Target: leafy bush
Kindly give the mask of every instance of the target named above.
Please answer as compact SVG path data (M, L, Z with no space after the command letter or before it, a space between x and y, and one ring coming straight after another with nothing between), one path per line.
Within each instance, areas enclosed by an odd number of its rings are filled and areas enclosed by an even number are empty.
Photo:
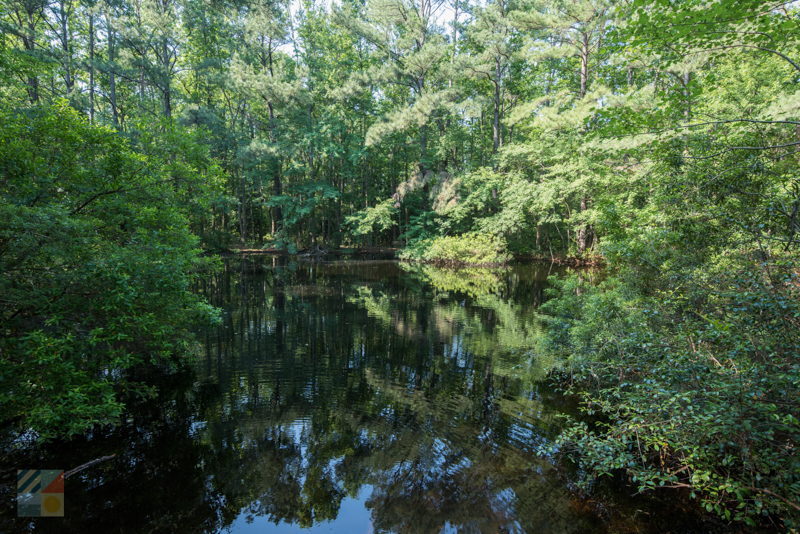
M650 298L614 278L597 287L589 287L575 278L561 284L558 296L544 305L548 325L539 348L571 362L572 392L583 398L583 410L591 422L573 421L549 451L574 452L590 478L622 471L643 491L659 488L683 488L707 510L727 519L754 524L767 516L780 517L789 529L800 525L796 503L800 502L800 460L796 452L800 437L800 405L796 393L800 385L799 340L800 304L797 293L798 276L793 267L771 265L773 276L782 271L775 285L766 284L760 272L743 272L729 279L729 291L721 292L697 314L685 314L686 293Z
M374 232L379 233L383 232L391 228L395 224L394 219L397 210L391 197L379 203L375 206L365 208L346 218L345 223L350 229L350 235L354 237L360 237Z
M80 433L94 425L113 422L121 415L126 394L147 392L149 388L130 379L130 370L141 365L168 367L174 364L173 356L187 352L192 339L187 332L198 320L213 319L215 311L191 291L194 273L205 265L198 255L198 239L190 233L181 190L159 161L145 158L133 151L123 137L110 129L93 126L66 104L19 111L0 111L0 279L3 306L0 315L0 420L11 437L23 433L44 438Z
M458 236L444 236L418 240L412 243L400 253L401 259L448 265L494 265L507 263L511 258L503 239L488 234L469 233Z

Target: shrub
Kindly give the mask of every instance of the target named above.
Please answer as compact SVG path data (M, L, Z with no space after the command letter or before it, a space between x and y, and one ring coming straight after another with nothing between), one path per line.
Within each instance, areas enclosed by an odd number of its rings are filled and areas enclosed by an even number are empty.
M505 241L501 238L487 234L473 233L469 233L458 236L443 236L419 240L412 243L400 253L401 259L426 262L443 265L468 265L475 266L504 264L511 260Z
M124 138L110 129L94 126L65 104L13 112L0 109L0 290L4 304L0 320L0 420L11 437L22 433L47 439L83 432L94 425L114 422L122 412L127 391L147 392L149 388L128 378L136 366L172 367L175 356L186 353L192 339L188 333L197 320L213 318L215 312L190 290L196 273L201 266L197 238L191 234L180 191L160 164L134 152Z
M721 291L702 309L685 310L687 295L680 293L649 298L614 278L597 287L588 287L574 278L560 285L559 295L544 305L548 325L539 349L571 362L572 381L570 390L582 398L586 421L573 421L549 450L573 453L583 466L588 479L622 471L642 492L658 488L683 488L707 510L729 520L739 520L752 525L769 516L782 519L789 529L798 526L797 504L800 500L800 462L796 451L800 436L800 406L796 393L800 384L800 368L796 359L800 346L796 328L800 310L796 292L796 277L789 268L776 285L766 285L760 273L743 271L731 278L728 292Z

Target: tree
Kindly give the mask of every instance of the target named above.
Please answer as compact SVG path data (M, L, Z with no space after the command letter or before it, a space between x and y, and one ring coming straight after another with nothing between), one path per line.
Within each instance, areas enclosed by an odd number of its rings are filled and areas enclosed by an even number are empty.
M18 432L32 431L43 438L81 433L95 425L113 422L120 416L127 391L142 389L128 373L139 365L165 366L186 348L188 326L198 319L213 317L212 309L190 290L195 271L201 264L196 257L198 241L188 230L188 222L170 178L162 172L157 161L137 155L122 138L109 129L91 125L63 102L50 107L43 106L24 111L2 110L0 165L4 178L0 191L3 197L0 233L3 307L0 323L2 330L2 421Z
M381 65L373 68L362 81L382 89L386 97L394 97L399 108L392 109L367 131L366 143L371 146L393 133L416 127L419 147L418 163L419 171L423 174L432 167L429 157L429 126L436 114L453 96L447 85L448 50L443 34L435 25L434 17L441 6L441 2L425 0L411 2L406 0L376 0L368 3L364 21L339 13L339 20L372 46L382 60ZM386 87L382 88L378 85L391 84L392 88Z
M249 104L250 144L245 150L251 170L259 172L266 163L272 178L271 196L277 198L283 194L282 176L284 163L283 152L291 147L287 142L290 138L285 122L293 111L291 104L301 98L303 89L295 75L293 62L278 48L287 43L288 31L281 15L286 12L285 5L269 2L257 2L251 5L242 29L244 49L236 56L231 72L237 89L243 93ZM283 209L279 202L272 202L271 233L274 237L282 231ZM246 218L240 220L242 237L247 238ZM243 207L247 205L245 197L239 201Z
M520 48L520 40L516 38L517 30L509 14L517 8L505 0L499 0L475 11L475 20L469 27L468 39L473 47L479 51L475 58L475 63L467 68L475 75L488 80L492 86L492 153L496 154L503 143L502 126L506 109L507 87L506 81L512 61Z
M42 53L48 49L41 42L41 29L44 25L46 16L45 11L49 4L46 0L14 0L8 2L8 9L3 11L8 15L4 27L21 42L24 53L21 57L23 64L19 65L18 73L22 74L25 79L28 97L31 103L37 103L40 97L39 76L39 69L35 66L42 58Z

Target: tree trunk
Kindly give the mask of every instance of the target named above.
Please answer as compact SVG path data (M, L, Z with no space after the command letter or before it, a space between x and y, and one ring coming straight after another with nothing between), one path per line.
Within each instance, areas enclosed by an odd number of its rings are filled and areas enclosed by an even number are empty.
M272 180L272 189L273 196L280 196L282 193L282 184L280 170L280 159L276 157L274 162L274 166ZM283 216L281 206L274 206L272 209L272 215L271 232L273 236L280 230ZM269 118L269 131L270 139L273 144L277 144L277 140L275 131L276 125L276 117L272 101L268 102ZM274 78L272 40L270 37L268 47L268 67L270 76Z
M117 104L115 68L115 52L114 31L112 25L110 13L106 12L107 42L108 53L109 91L109 95L112 118L112 123L115 129L119 129L119 120Z
M419 161L419 171L423 176L426 170L427 154L427 128L425 125L421 125L419 133L420 154Z
M577 229L576 236L576 241L579 254L583 254L592 247L594 238L592 225L584 224ZM588 208L588 199L585 195L581 200L580 209L581 212L585 212Z
M500 57L496 55L495 60L494 100L493 129L493 154L496 154L502 143L500 126L501 102L501 68Z
M282 195L282 184L280 170L280 163L278 158L275 158L272 179L272 193L274 197ZM272 218L271 231L273 235L280 229L282 218L282 211L281 207L276 205L272 209ZM272 102L268 102L269 116L269 122L270 136L273 143L277 142L274 131L276 119Z
M687 70L683 76L683 93L685 102L684 117L687 123L691 120L691 97L689 85L691 81L691 72Z
M90 102L89 113L90 122L94 124L95 106L95 93L94 70L94 53L95 49L94 36L94 13L90 13L89 18L89 98Z
M35 13L36 10L35 6L26 4L27 28L27 33L22 37L24 49L32 54L35 50L36 30ZM32 104L38 103L39 99L39 79L34 75L27 78L27 91Z
M535 243L537 252L541 250L542 228L541 224L537 224L535 230Z
M166 37L162 41L162 49L163 89L162 89L164 101L164 114L167 119L171 119L172 115L171 82L171 73L170 56L168 43Z
M171 119L172 113L171 91L169 85L170 83L168 78L166 84L163 90L164 106L164 115L167 119Z
M579 94L580 98L584 98L587 92L589 75L589 63L590 47L589 38L588 34L584 34L580 52L580 90Z
M61 30L61 34L60 39L62 47L64 74L64 78L67 96L71 97L72 92L74 85L74 79L72 75L72 62L69 39L68 14L65 5L65 0L59 1L59 14Z

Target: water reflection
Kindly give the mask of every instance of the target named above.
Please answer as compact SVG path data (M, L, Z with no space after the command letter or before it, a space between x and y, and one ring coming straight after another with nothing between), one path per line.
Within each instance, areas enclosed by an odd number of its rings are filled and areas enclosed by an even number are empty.
M602 530L600 522L565 489L564 477L545 459L537 457L533 450L555 432L561 401L537 382L552 363L537 359L535 306L541 299L547 267L518 267L503 271L440 271L426 267L404 267L390 261L300 263L271 259L231 260L201 288L214 304L226 310L222 326L204 333L204 349L192 372L164 378L162 398L142 404L119 429L78 441L40 460L68 468L114 451L117 457L85 471L67 483L67 516L63 522L8 523L8 530L87 532L409 532L590 532Z

